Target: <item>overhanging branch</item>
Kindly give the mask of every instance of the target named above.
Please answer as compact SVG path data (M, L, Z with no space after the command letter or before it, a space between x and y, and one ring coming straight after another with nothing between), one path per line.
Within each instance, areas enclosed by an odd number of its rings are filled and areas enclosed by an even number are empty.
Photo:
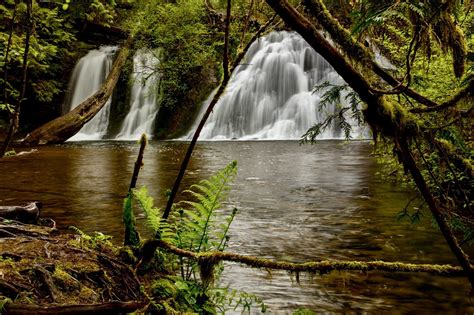
M419 108L415 108L410 110L411 112L416 113L422 113L439 111L444 110L457 105L460 101L466 98L472 98L474 89L474 75L469 76L469 83L455 95L453 97L439 105L433 107Z
M359 42L355 41L349 32L333 18L321 0L304 0L303 3L310 13L312 15L316 18L319 24L330 34L332 39L355 59L361 61L383 80L390 85L416 101L429 107L434 107L440 105L435 102L425 97L404 85L378 65L366 48L362 46Z

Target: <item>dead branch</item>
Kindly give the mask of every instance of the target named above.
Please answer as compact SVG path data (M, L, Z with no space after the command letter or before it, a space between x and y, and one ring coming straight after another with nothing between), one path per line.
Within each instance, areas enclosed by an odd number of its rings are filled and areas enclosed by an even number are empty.
M195 132L181 165L180 170L176 179L168 200L165 210L162 217L165 221L168 217L175 199L178 190L195 146L201 131L204 126L214 107L217 103L224 92L230 78L244 57L250 47L273 21L277 15L275 14L266 24L262 26L247 44L245 48L241 51L235 60L230 70L229 75L225 76L201 120ZM224 56L224 64L229 61ZM228 55L226 51L224 55Z

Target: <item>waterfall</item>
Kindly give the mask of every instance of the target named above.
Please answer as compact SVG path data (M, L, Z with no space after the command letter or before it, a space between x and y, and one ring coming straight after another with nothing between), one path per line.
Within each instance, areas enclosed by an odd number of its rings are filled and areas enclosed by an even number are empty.
M133 72L132 76L133 84L131 93L130 110L126 116L119 132L116 138L118 140L137 140L144 132L150 137L153 132L154 122L159 109L159 105L158 101L159 95L159 76L156 70L159 63L158 59L151 51L142 49L137 51L133 58Z
M69 112L97 91L98 91L111 69L114 55L117 50L117 46L103 46L98 49L90 50L88 54L81 58L74 68L70 81L68 91L68 97L64 105L64 112ZM109 119L111 97L102 109L87 123L83 126L79 132L67 141L100 140L106 135Z
M327 106L323 109L318 109L318 104L324 91L316 93L311 92L315 85L328 81L334 85L346 84L343 80L326 61L309 46L301 36L295 32L273 32L252 44L243 62L231 78L224 94L216 105L201 133L200 139L222 140L227 139L299 139L309 128L325 119L329 113L335 113L336 105ZM333 139L342 138L344 133L334 124L321 134L318 138ZM191 138L197 125L213 95L204 103L199 117L185 138ZM341 96L341 103L345 102L345 98Z

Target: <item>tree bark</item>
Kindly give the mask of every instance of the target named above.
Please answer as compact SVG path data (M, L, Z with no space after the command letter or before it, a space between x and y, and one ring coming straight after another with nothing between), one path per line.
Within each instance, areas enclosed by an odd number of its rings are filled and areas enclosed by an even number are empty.
M124 202L123 214L123 218L125 226L124 239L124 246L130 245L137 246L140 242L140 237L138 232L136 229L136 221L134 216L132 202L133 194L132 190L135 189L141 167L143 166L143 160L144 152L147 142L146 134L142 134L140 141L140 147L136 162L135 163L130 185L127 196Z
M411 153L410 148L405 136L401 135L397 135L394 140L398 149L401 153L403 158L403 163L406 168L411 174L413 179L421 194L427 203L428 206L451 250L458 260L465 272L473 288L474 288L474 268L470 263L469 256L462 250L447 221L442 211L437 204Z
M12 18L12 20L10 26L9 34L5 53L4 60L3 73L4 71L4 103L7 104L8 102L7 79L8 81L8 62L9 54L11 47L14 28L15 24L16 12L16 2L13 9Z
M130 48L133 38L130 36L124 44L114 62L111 70L106 80L99 90L67 114L57 118L34 130L23 140L23 144L32 145L53 144L62 143L74 135L103 108L109 98L112 94L114 88L118 80L123 66L128 56Z

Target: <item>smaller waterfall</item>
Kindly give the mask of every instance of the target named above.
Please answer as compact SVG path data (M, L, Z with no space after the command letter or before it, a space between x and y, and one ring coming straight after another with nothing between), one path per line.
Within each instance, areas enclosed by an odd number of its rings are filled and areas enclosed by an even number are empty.
M133 76L132 74L133 84L131 94L130 109L126 117L116 138L118 140L135 140L140 138L141 134L145 133L150 137L153 132L154 122L159 109L159 105L158 101L159 95L159 82L160 78L156 70L159 63L158 58L154 55L152 51L146 50L138 50L133 57Z
M81 58L74 68L68 88L69 94L64 106L64 113L69 112L97 91L98 91L111 69L113 62L113 58L117 50L117 46L103 46L98 49L90 50L88 54ZM87 123L83 126L79 132L67 141L97 140L102 139L106 135L109 119L111 97L101 110Z

